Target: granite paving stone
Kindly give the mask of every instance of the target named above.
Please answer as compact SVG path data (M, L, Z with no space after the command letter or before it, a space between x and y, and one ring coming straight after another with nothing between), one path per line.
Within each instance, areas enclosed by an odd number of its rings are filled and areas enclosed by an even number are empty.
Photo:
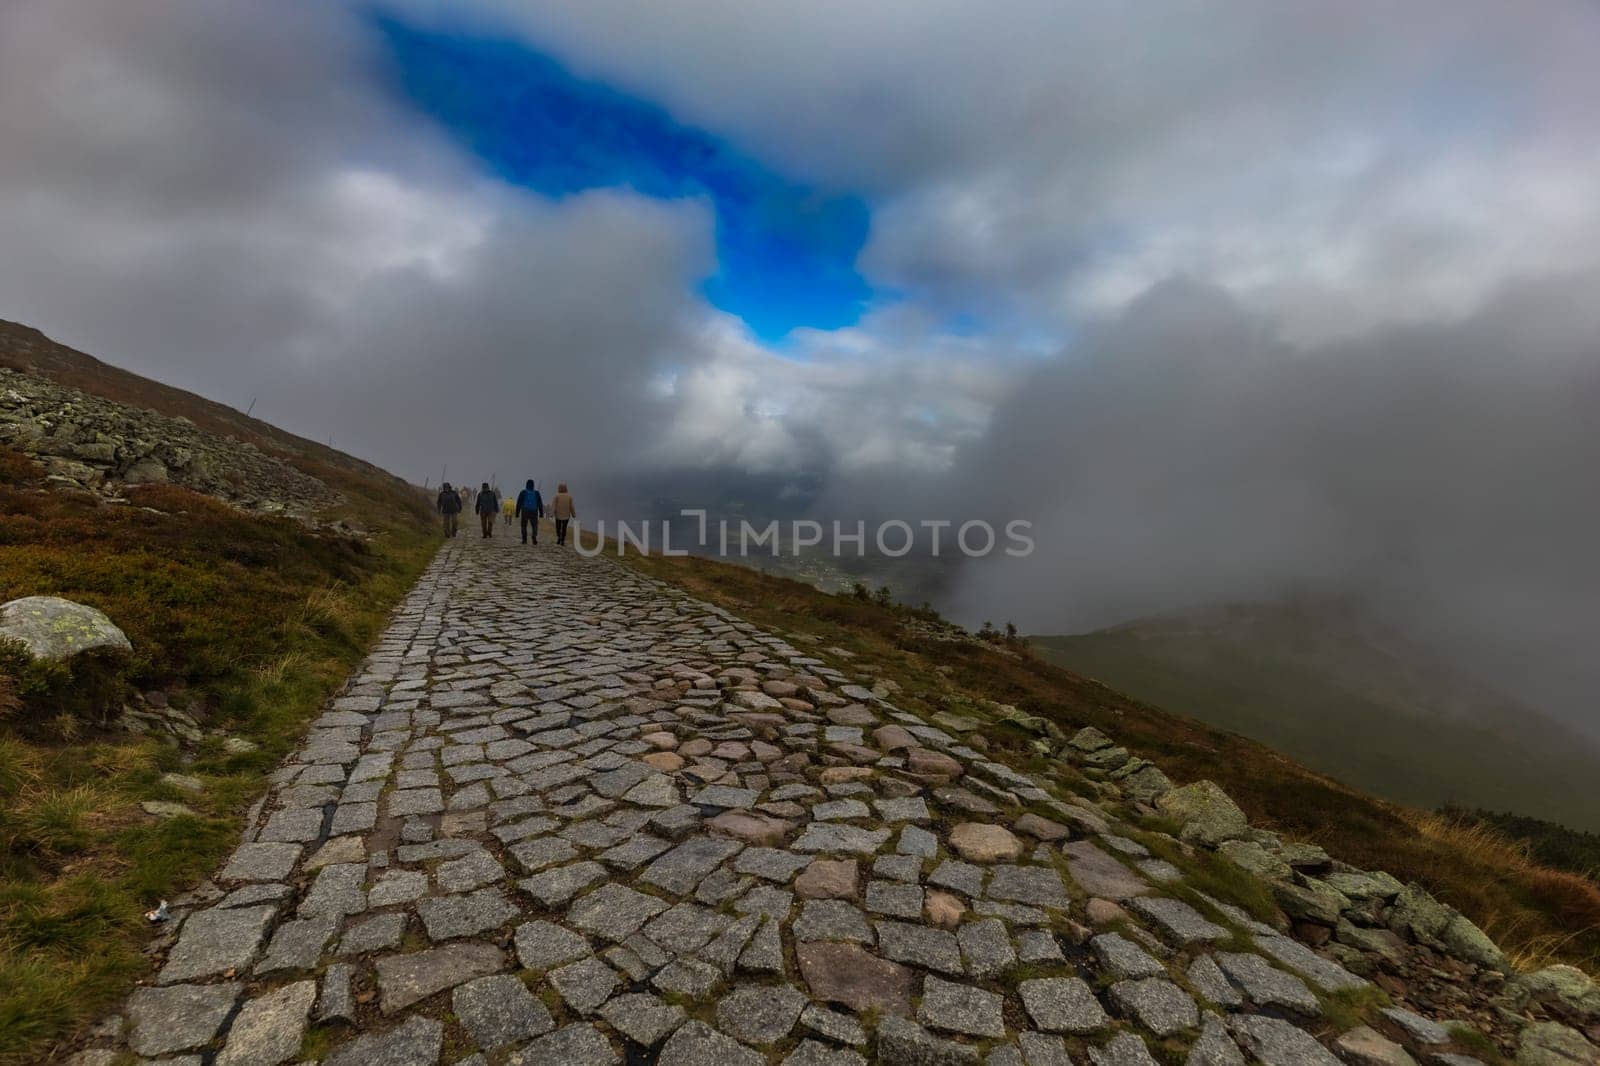
M1317 995L1365 987L1346 942L1324 954L1238 909L1181 887L1184 872L1162 859L1149 813L1170 781L1098 729L1081 730L1027 775L988 733L986 709L921 711L862 656L807 638L774 634L615 561L547 543L524 545L497 526L496 536L447 539L358 668L282 764L222 869L173 909L173 925L156 931L156 970L87 1049L89 1066L132 1056L175 1065L297 1062L313 1020L323 1065L610 1066L627 1060L681 1066L965 1066L1150 1066L1156 1052L1191 1066L1328 1062ZM1332 874L1361 906L1377 906L1405 886L1342 868ZM1377 1026L1416 1045L1428 1020L1399 1001ZM1354 1056L1386 1040L1355 1031L1325 1034ZM1330 861L1317 849L1285 844L1302 877Z

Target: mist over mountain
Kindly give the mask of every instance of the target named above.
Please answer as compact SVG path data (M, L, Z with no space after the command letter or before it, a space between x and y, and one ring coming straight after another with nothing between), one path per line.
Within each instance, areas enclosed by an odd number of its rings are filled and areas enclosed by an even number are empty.
M1047 659L1154 704L1262 741L1333 777L1392 800L1431 808L1446 804L1520 811L1583 829L1600 828L1588 785L1600 772L1600 744L1398 631L1347 600L1301 597L1167 613L1078 635L1035 638L1035 645Z
M1297 347L1214 288L1179 280L1147 293L1122 318L1088 334L1074 350L1042 366L994 413L989 434L961 460L976 512L1034 517L1040 550L1028 559L968 564L953 608L966 616L1004 608L1029 632L1080 632L1174 609L1311 592L1348 598L1406 634L1586 732L1597 733L1593 700L1600 669L1585 649L1600 610L1600 567L1591 548L1600 534L1600 506L1591 475L1600 459L1600 429L1591 414L1600 400L1600 368L1591 277L1574 277L1507 289L1480 311L1453 322L1384 330L1336 344Z
M413 481L571 481L585 517L643 517L676 505L828 520L1031 519L1036 555L966 563L942 606L967 623L1012 620L1032 632L1078 632L1183 606L1259 600L1302 589L1349 597L1536 706L1592 733L1597 669L1587 644L1600 604L1595 491L1600 156L1592 5L1551 3L1534 19L1496 4L1357 5L1315 15L1253 2L1218 11L1022 2L1001 19L965 5L881 4L757 12L702 0L606 15L586 4L291 3L292 18L263 5L168 0L147 10L87 2L8 4L0 19L0 316L382 464Z

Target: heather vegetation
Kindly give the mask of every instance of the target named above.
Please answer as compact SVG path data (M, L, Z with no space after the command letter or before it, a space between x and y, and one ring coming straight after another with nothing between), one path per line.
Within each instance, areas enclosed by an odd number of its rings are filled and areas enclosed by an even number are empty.
M341 516L364 527L362 536L282 518L250 516L208 497L166 484L130 487L122 504L94 494L45 488L39 467L18 453L0 450L0 602L31 595L60 595L102 610L127 634L135 650L127 661L66 665L33 664L13 646L0 654L0 1061L37 1062L39 1049L94 1016L141 971L144 912L208 875L237 837L238 815L263 787L266 773L296 741L306 720L344 678L434 549L424 505L403 484L321 462L305 462L308 472L335 485L352 504ZM123 706L146 699L197 723L192 740L124 729Z

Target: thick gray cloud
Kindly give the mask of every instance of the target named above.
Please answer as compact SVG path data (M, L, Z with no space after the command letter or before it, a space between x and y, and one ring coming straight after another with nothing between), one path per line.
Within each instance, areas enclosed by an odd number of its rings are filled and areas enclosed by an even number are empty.
M1591 298L1600 275L1508 287L1471 316L1455 322L1391 328L1337 344L1293 347L1280 339L1281 325L1244 310L1218 287L1181 279L1160 285L1031 376L994 414L990 434L961 459L979 514L1034 519L1039 550L1032 558L971 565L957 599L962 611L1014 619L1032 631L1078 631L1174 608L1280 596L1290 590L1350 595L1456 656L1465 666L1600 733L1592 712L1600 667L1586 649L1600 620L1600 498L1593 489L1600 458L1600 307Z
M584 0L472 0L486 27L516 30L582 72L632 89L802 175L866 191L878 210L865 264L877 280L985 316L988 329L1058 329L1086 311L1113 311L1173 272L1216 279L1253 307L1279 313L1297 336L1325 337L1392 320L1425 320L1467 312L1504 280L1594 263L1600 216L1592 191L1600 176L1600 66L1593 61L1600 11L1582 0L1542 3L1537 13L1494 0L1423 0L1401 6L1370 0L1332 5L1164 0L1129 5L1067 0L892 0L775 5L716 0L595 5ZM464 6L454 0L392 0L405 12L458 25Z
M648 449L672 414L650 391L655 374L683 353L702 313L692 288L712 268L709 211L699 203L664 204L622 192L596 192L553 203L490 182L423 120L401 109L382 92L368 38L349 14L314 4L277 5L170 2L137 10L121 3L34 4L8 8L0 35L0 141L0 314L29 322L102 357L255 411L277 423L371 457L419 481L450 463L453 477L587 475Z

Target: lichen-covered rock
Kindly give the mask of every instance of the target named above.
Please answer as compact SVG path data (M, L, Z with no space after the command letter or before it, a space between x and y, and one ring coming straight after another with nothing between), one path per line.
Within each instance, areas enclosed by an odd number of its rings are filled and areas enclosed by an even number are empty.
M1456 957L1489 969L1493 969L1509 974L1514 970L1507 957L1498 945L1474 923L1462 915L1456 914L1447 925L1441 937L1445 950Z
M24 644L32 658L63 663L83 654L93 652L120 655L131 654L132 646L125 634L100 610L62 598L50 596L32 596L12 600L0 606L0 639L9 639Z
M1419 885L1409 884L1399 893L1388 916L1388 926L1396 932L1433 947L1442 947L1440 936L1454 913Z
M1600 984L1575 967L1557 964L1520 976L1509 983L1507 992L1520 1006L1534 1001L1543 1003L1585 1022L1600 1020Z
M1153 804L1175 787L1166 774L1153 764L1146 764L1122 780L1121 787L1126 795L1137 802Z
M1509 973L1512 968L1502 950L1469 919L1438 901L1418 885L1407 885L1397 898L1387 918L1390 928L1419 942L1480 966Z
M1235 840L1224 842L1217 850L1227 859L1251 874L1267 880L1287 879L1292 873L1290 865L1255 841Z
M1399 881L1387 873L1343 870L1331 873L1322 879L1332 887L1353 900L1384 899L1393 899L1403 891L1404 887Z
M1519 1040L1515 1062L1517 1066L1589 1066L1600 1061L1600 1049L1575 1030L1558 1023L1546 1022L1529 1025L1524 1031Z
M1351 901L1326 883L1313 878L1304 878L1301 883L1279 882L1273 885L1274 897L1281 908L1291 917L1331 926L1337 923L1342 913L1351 906Z
M1226 841L1246 837L1250 827L1244 814L1227 794L1212 781L1202 780L1167 792L1156 801L1157 809L1181 822L1180 839L1214 847Z

